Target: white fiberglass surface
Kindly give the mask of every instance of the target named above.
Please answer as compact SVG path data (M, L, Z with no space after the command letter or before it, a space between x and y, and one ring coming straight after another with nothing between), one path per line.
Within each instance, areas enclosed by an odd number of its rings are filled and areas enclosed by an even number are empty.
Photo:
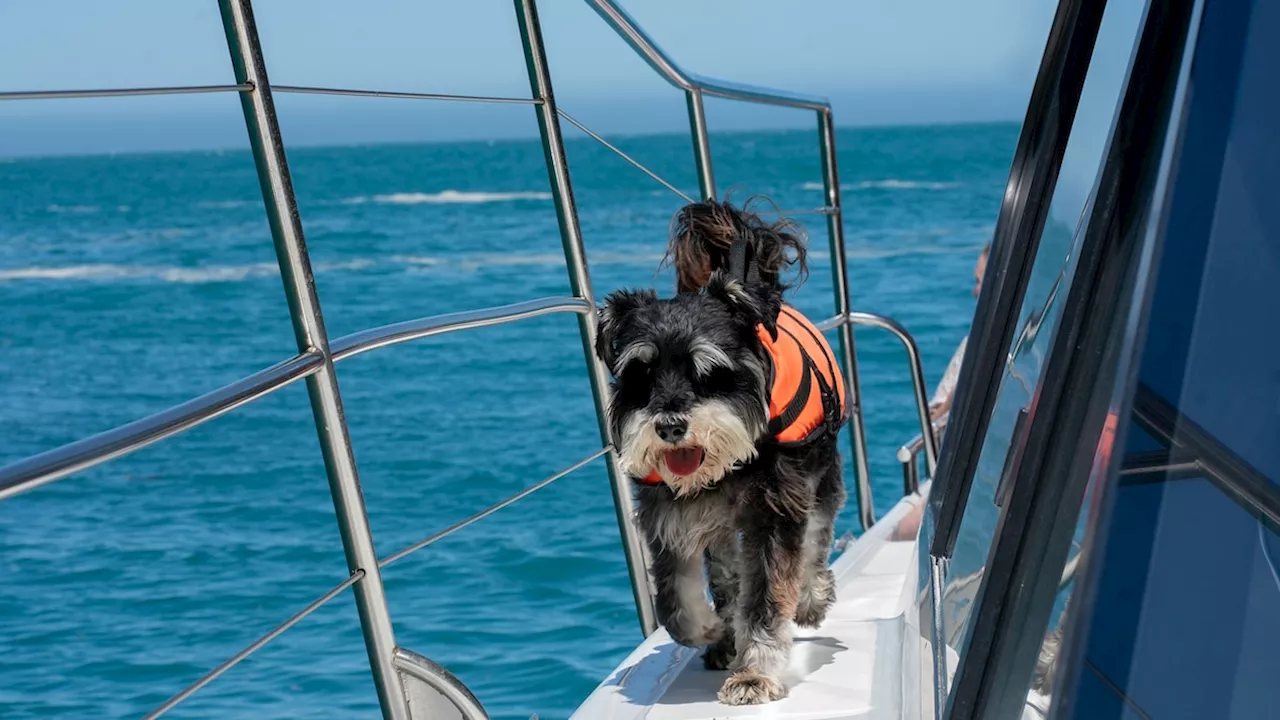
M797 629L790 665L784 679L790 692L787 698L760 706L727 706L717 701L716 693L728 674L703 670L699 651L676 645L662 629L649 638L607 678L573 716L577 720L702 720L757 717L823 720L901 718L903 691L902 651L905 625L902 619L912 593L904 591L905 583L914 577L915 543L889 541L894 524L921 499L914 497L903 501L868 533L857 540L832 565L837 577L838 599L822 626L814 630Z

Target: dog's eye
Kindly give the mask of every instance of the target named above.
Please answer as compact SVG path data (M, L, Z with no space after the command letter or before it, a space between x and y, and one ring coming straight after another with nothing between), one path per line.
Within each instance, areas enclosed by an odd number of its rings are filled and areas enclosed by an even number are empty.
M706 342L700 341L694 343L690 350L690 360L697 377L705 379L718 371L731 370L734 366L733 362L725 351L716 345Z
M638 342L627 346L619 353L616 362L619 374L624 373L634 366L641 366L650 365L657 359L658 349L652 342Z
M641 379L650 377L654 371L655 361L636 358L629 361L626 365L621 368L620 373L637 378Z

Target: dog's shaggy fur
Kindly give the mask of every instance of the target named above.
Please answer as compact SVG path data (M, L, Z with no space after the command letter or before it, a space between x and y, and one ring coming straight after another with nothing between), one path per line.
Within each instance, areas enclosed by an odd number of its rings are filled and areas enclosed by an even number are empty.
M709 669L732 669L720 692L721 701L733 705L770 702L787 695L781 676L790 659L792 621L807 627L819 626L835 599L834 580L827 563L833 537L833 522L846 497L836 439L843 418L832 414L817 437L801 446L780 444L768 434L768 360L757 334L757 326L774 327L783 295L776 264L749 286L730 276L714 264L701 293L686 292L662 301L651 291L620 291L608 296L600 317L597 353L613 372L610 420L622 468L636 480L658 471L662 484L638 484L639 519L652 555L659 619L676 641L686 646L708 646L703 660ZM715 204L714 212L730 219L755 242L768 242L767 228L726 205ZM694 470L676 473L669 465L672 451L702 458ZM776 263L783 253L757 252L757 262Z

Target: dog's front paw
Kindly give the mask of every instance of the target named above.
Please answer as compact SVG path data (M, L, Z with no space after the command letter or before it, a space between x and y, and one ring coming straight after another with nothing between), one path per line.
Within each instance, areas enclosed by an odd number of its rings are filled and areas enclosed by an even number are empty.
M700 647L716 643L724 636L724 627L722 622L707 605L705 612L700 608L692 610L682 610L673 614L667 621L665 626L672 639L681 645L689 647Z
M797 625L808 628L817 628L824 621L828 611L835 601L836 597L834 576L831 570L827 569L817 574L803 589L794 619Z
M750 671L742 671L730 676L723 685L718 694L719 701L727 705L753 705L767 703L787 696L787 687L775 678Z

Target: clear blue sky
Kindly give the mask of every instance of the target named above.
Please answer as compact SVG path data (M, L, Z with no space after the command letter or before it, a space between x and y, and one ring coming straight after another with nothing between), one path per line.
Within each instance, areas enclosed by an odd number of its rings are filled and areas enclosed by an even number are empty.
M834 101L838 124L853 125L1021 119L1055 4L1043 0L623 0L630 13L686 68L705 75L826 95ZM527 95L528 87L511 3L504 0L258 0L256 11L272 80L277 83L454 93ZM214 0L42 0L35 2L0 2L0 90L230 83L233 79ZM115 151L244 145L237 102L228 96L0 102L0 155ZM685 121L682 95L659 79L582 1L542 0L540 11L560 106L605 133L676 131ZM528 108L291 96L277 99L289 142L340 143L526 136L537 132ZM716 101L708 109L713 130L811 125L811 118L795 112Z

